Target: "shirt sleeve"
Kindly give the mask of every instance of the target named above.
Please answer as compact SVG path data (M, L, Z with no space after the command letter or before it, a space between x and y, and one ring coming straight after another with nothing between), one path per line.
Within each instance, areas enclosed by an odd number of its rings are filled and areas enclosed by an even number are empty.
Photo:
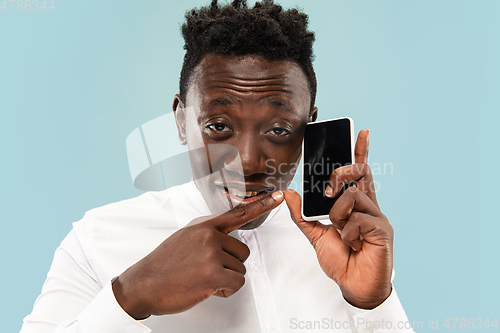
M55 252L54 259L41 292L35 303L32 313L26 317L20 333L118 333L149 333L150 329L132 318L120 307L115 298L112 290L110 281L103 287L99 282L96 275L87 259L75 233L73 229Z
M356 333L370 333L374 332L378 333L387 332L414 332L411 324L408 320L404 310L401 304L394 288L393 288L388 298L380 305L374 309L370 310L364 310L353 306L346 301L346 308L351 324L351 330Z

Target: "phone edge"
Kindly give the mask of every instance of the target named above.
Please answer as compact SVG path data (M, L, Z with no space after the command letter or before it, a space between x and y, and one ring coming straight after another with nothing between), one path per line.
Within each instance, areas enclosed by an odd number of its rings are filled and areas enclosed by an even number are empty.
M304 195L303 191L304 187L303 185L304 177L304 164L303 160L304 156L304 137L302 143L302 154L301 159L302 165L301 172L302 170L301 177L301 217L306 221L313 221L329 219L329 215L324 215L308 217L304 215L303 209L304 205L303 200ZM354 164L355 160L354 147L355 146L354 139L354 123L352 117L338 117L340 118L329 119L316 122L309 122L305 125L314 124L330 121L340 120L344 119L348 119L350 124L351 153L351 164Z

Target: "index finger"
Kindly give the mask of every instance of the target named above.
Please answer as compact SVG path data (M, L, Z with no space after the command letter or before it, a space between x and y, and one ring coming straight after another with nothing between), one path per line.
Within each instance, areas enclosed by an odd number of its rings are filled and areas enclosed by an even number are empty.
M369 145L369 131L366 129L364 129L359 132L355 146L355 163L367 163L368 159Z
M218 216L204 222L213 226L218 230L226 234L231 232L271 210L275 208L283 202L284 197L282 191L275 191L274 193L268 194L256 201L243 205L241 204L230 210Z

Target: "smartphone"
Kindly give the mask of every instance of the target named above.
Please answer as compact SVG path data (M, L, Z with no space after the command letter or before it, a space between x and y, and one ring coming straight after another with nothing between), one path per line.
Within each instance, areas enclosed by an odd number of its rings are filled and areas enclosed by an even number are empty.
M337 198L330 198L326 197L325 192L330 176L335 169L339 167L352 164L354 161L354 136L353 123L352 119L348 117L309 123L306 126L303 143L302 176L302 216L305 220L310 221L322 219L328 219L329 213Z

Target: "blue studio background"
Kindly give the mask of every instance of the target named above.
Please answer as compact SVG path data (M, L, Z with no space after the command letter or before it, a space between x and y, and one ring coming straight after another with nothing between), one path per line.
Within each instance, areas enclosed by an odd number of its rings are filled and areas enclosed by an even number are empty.
M395 228L395 284L410 321L422 321L421 332L448 331L443 325L447 318L500 319L499 262L498 236L500 232L498 213L498 142L500 56L499 31L500 2L493 0L356 0L334 0L322 1L282 0L284 7L299 6L310 15L310 28L316 32L315 52L320 120L344 116L353 117L356 130L370 128L370 163L381 166L374 176L380 185L378 195L380 206ZM178 80L183 54L180 24L186 9L210 3L206 0L164 1L54 1L54 10L27 11L7 1L5 10L0 7L0 108L2 124L0 132L1 158L1 284L1 332L19 332L24 316L30 313L50 266L54 251L71 227L88 209L142 194L132 186L124 140L138 126L170 111L173 96L178 90ZM439 320L439 329L430 329L428 322Z

